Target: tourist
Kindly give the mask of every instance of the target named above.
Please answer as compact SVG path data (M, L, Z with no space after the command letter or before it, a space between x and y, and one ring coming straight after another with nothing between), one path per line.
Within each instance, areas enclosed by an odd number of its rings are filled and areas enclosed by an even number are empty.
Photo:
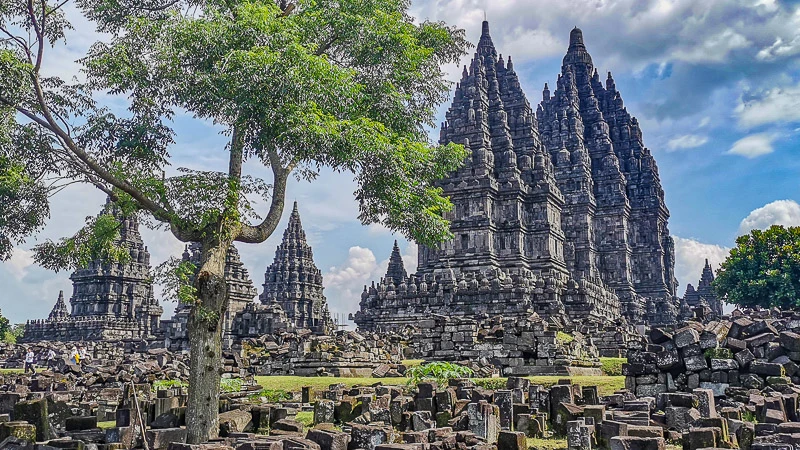
M73 345L72 350L72 351L70 355L70 360L71 364L77 365L80 364L81 359L80 354L77 347Z
M48 351L46 356L46 360L47 368L49 369L53 369L55 365L56 361L56 353L52 347L47 349L49 350Z
M80 359L80 361L85 361L87 358L87 352L85 348L81 345L79 345L78 348Z
M31 373L35 373L34 360L35 362L35 355L32 348L27 348L27 352L25 356L24 365L24 371L26 374L30 370Z

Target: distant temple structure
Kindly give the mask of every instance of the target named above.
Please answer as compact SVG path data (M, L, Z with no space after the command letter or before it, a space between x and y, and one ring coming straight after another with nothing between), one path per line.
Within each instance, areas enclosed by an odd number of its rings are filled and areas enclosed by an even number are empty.
M716 294L713 288L712 283L715 277L707 258L696 290L692 284L687 284L686 290L681 303L681 312L682 318L689 319L697 316L698 312L704 318L708 319L723 316L723 302Z
M333 329L333 323L323 291L323 281L321 272L314 263L312 250L306 239L305 231L303 230L296 202L295 201L282 241L277 247L273 263L266 269L262 293L259 298L262 305L278 305L284 311L289 322L296 328L308 329L318 334L325 334Z
M231 333L234 317L252 303L257 294L254 284L242 262L235 246L231 245L226 254L226 261L224 273L228 293L229 303L223 322L223 346L227 348L231 346L236 337ZM189 346L187 326L190 306L183 304L179 304L172 319L163 321L161 326L164 332L168 348L175 350L188 350ZM190 261L198 266L200 259L200 243L192 243L186 247L182 256L182 261Z
M523 92L511 59L497 54L486 21L471 65L465 67L440 132L440 143L462 143L470 153L465 165L438 184L455 206L447 216L455 238L435 248L420 246L417 272L409 277L394 264L380 282L364 289L355 321L361 330L392 330L414 325L420 318L432 315L480 320L486 317L530 317L533 313L561 327L578 328L674 323L678 313L674 272L674 243L667 226L669 218L655 160L643 143L638 121L627 112L610 73L603 85L585 46L581 30L573 29L554 92L546 85L535 113Z
M155 339L159 331L159 320L163 310L153 295L150 260L150 255L141 238L136 217L123 217L119 209L108 201L102 213L114 215L120 222L119 237L115 244L128 250L131 259L126 263L105 263L99 260L92 261L87 266L72 273L73 293L70 299L71 313L67 309L62 290L48 318L43 320L31 320L26 323L22 341L27 342L46 340L73 341L92 340Z
M312 250L306 240L295 201L282 241L276 250L274 261L266 270L264 288L258 302L254 302L257 292L247 270L243 265L236 248L232 245L226 256L225 277L230 302L224 322L223 347L228 349L244 337L256 337L286 330L307 329L317 334L326 334L334 328L323 291L321 271L314 264ZM189 312L189 306L180 305L172 319L163 322L167 346L173 350L189 350L187 325ZM199 262L199 243L188 246L183 255L183 261Z

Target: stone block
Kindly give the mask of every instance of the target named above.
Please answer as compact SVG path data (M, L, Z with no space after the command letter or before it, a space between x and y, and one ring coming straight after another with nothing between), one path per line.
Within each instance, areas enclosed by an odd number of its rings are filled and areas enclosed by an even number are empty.
M790 331L784 331L780 333L779 338L780 345L787 350L791 352L800 352L800 334L795 333Z
M698 404L697 408L700 412L701 416L705 418L718 417L715 405L714 394L712 390L708 389L699 388L692 391L693 395L697 398Z
M739 364L740 368L745 368L749 366L751 362L755 360L755 357L752 352L748 349L744 349L736 353L734 357Z
M697 450L707 448L716 448L721 441L720 437L721 431L719 428L709 427L698 427L696 428L692 428L684 437L684 449L689 450Z
M610 438L609 445L610 450L665 450L666 446L666 441L662 438L652 438L623 436L618 436Z
M97 416L74 416L66 419L65 427L67 431L75 431L88 430L92 429L97 428Z
M736 360L732 359L716 359L712 358L710 361L712 370L739 370L739 365Z
M185 442L187 433L186 428L171 428L167 429L149 430L145 433L145 437L150 449L155 450L166 449L172 442Z
M305 438L316 443L323 449L330 450L347 450L349 444L351 440L350 434L334 430L310 429Z
M315 402L314 407L314 424L325 423L334 423L335 415L335 403L331 400L322 399Z
M503 430L499 432L497 443L497 450L527 450L527 442L525 434L526 433Z
M242 410L233 410L225 412L219 414L220 436L224 437L231 433L238 432L246 432L252 430L253 425L252 420L252 415L250 412Z
M370 450L374 450L379 445L393 441L393 432L391 428L392 427L355 424L353 424L351 432L351 442L350 447L357 449Z
M708 367L705 357L701 355L691 356L685 358L684 362L686 369L690 371L697 372L707 369Z
M296 433L302 433L304 429L304 425L295 420L289 419L283 419L273 423L271 430L276 430L289 432Z
M25 421L36 426L36 441L45 441L55 437L51 431L48 414L48 402L44 399L38 399L27 401L21 401L14 405L13 419L17 421Z
M764 376L785 376L785 371L782 365L776 363L772 363L756 360L750 363L750 372L753 373Z
M10 421L8 422L0 423L0 442L10 437L30 442L35 442L37 439L37 431L35 425L22 421Z
M686 327L676 331L673 337L673 341L677 348L684 348L690 345L694 344L698 344L700 340L699 334L694 328Z

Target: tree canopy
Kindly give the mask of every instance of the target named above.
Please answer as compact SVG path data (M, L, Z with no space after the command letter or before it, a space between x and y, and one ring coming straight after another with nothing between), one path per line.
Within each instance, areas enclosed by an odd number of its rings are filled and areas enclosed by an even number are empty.
M786 227L775 225L766 230L752 230L750 234L741 236L736 241L736 247L731 250L730 254L722 264L712 284L720 297L725 296L727 302L744 306L795 308L800 307L800 227Z
M460 166L467 154L460 145L432 145L426 132L449 89L441 65L457 62L467 48L463 31L439 22L417 22L408 14L409 0L75 0L74 4L110 38L94 45L81 61L87 82L80 83L45 74L47 56L63 46L69 23L62 9L70 0L0 0L0 177L0 260L9 258L14 248L43 227L49 215L49 198L72 183L89 183L106 194L123 215L136 214L147 225L169 229L180 241L201 243L199 276L189 277L183 267L175 275L193 284L180 298L190 303L191 378L187 416L189 442L203 442L217 433L221 320L227 307L224 273L225 252L233 242L261 243L272 234L282 215L289 176L312 181L323 167L352 173L358 186L355 194L363 224L378 223L429 246L451 236L443 215L452 205L433 182ZM92 219L74 236L36 246L36 261L54 270L79 267L91 258L124 259L127 254L114 247L119 223L115 214L105 213ZM172 166L171 148L177 135L172 120L179 114L215 124L227 138L226 165L210 170ZM241 168L247 160L261 161L268 176L244 175ZM110 95L126 99L127 111L115 110L100 100ZM267 203L265 212L256 201Z

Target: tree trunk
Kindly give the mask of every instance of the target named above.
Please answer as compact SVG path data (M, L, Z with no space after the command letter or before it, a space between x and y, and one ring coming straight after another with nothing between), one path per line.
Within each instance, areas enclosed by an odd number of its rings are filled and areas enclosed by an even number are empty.
M199 303L191 308L188 323L188 331L190 346L190 367L187 409L186 413L187 433L187 442L191 444L204 443L219 436L219 409L220 383L222 371L222 332L224 316L228 306L227 287L224 278L225 255L230 244L216 241L203 242L201 259L202 263L195 281Z

